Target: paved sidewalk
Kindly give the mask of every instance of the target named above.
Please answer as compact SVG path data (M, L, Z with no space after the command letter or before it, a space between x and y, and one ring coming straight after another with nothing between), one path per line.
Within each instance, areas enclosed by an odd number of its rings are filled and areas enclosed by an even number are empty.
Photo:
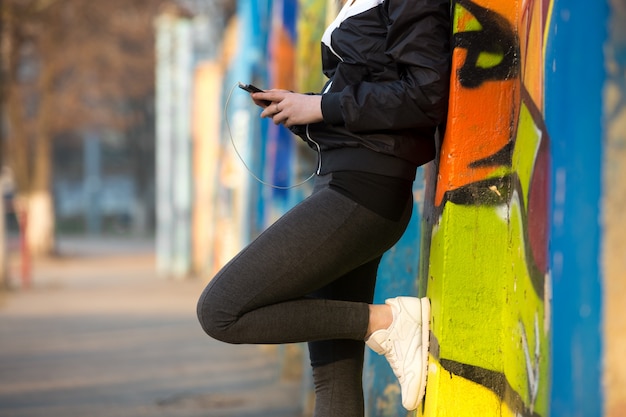
M264 346L235 346L219 343L204 335L195 317L195 303L204 283L199 280L171 281L156 278L154 271L154 259L149 242L109 241L61 241L61 257L34 264L32 289L0 292L0 417L154 417L299 417L301 402L300 379L280 376L280 348Z

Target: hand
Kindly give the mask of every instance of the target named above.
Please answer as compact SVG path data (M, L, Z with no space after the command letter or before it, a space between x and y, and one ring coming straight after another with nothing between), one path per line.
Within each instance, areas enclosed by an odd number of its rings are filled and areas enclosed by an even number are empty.
M255 102L263 100L268 100L273 103L265 107L260 116L266 118L271 118L275 124L283 124L287 127L324 121L321 110L321 95L310 95L295 93L285 90L268 90L262 93L253 93L252 97Z

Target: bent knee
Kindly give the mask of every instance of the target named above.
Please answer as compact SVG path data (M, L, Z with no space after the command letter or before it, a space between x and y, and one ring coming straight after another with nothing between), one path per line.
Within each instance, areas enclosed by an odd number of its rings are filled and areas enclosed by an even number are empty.
M204 294L198 302L197 309L197 314L200 325L206 334L217 340L228 343L237 343L233 336L233 326L237 320L237 316L227 311L216 302Z

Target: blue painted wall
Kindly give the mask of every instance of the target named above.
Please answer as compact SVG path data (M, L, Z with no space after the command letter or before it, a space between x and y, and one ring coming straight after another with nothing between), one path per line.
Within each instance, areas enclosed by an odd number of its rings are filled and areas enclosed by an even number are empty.
M550 252L553 286L553 377L551 411L552 416L602 416L602 295L600 206L602 191L601 173L604 130L602 93L605 80L603 46L606 39L608 8L606 1L555 0L545 60L546 87L545 118L551 136L552 174L552 219Z

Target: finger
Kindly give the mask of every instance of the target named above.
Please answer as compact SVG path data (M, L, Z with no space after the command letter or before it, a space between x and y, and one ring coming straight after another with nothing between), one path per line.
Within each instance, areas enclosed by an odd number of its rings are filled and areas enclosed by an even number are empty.
M289 118L289 117L284 111L280 111L274 115L272 119L273 121L276 125L288 123L287 122Z
M265 106L263 110L260 115L261 118L267 118L272 117L274 116L274 112L272 111L272 107L274 106Z
M271 103L271 104L265 107L261 114L261 117L268 117L272 118L281 111L278 110L278 108L277 103Z
M262 100L257 100L253 98L253 102L258 106L264 108L265 108L272 104L270 101Z
M253 99L258 100L265 100L273 102L279 102L283 100L285 96L286 92L283 90L269 90L264 92L254 93L252 95Z
M283 121L284 117L283 117L279 114L275 114L272 119L274 124L276 125L280 125Z

